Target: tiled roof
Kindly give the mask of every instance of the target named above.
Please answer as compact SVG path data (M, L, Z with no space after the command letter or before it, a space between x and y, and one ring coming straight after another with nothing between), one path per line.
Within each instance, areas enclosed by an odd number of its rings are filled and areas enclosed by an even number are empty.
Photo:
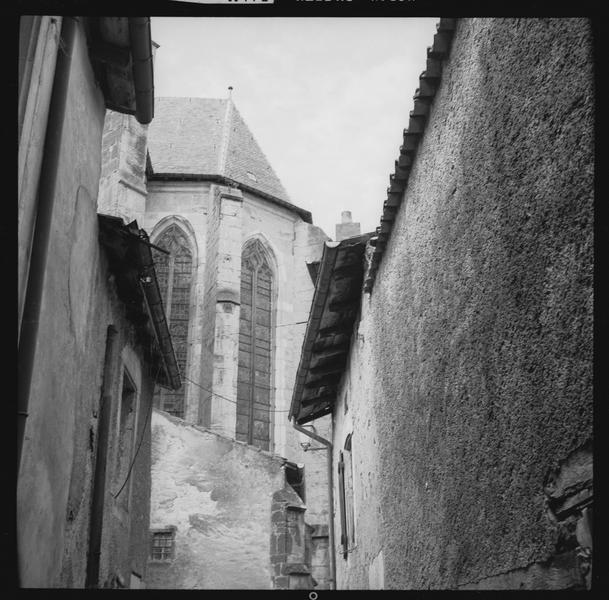
M362 283L364 274L364 256L367 242L372 234L369 233L344 239L339 242L325 242L319 266L312 304L304 339L288 419L294 419L301 425L332 412L342 374L347 363L353 329L360 308Z
M441 80L443 61L448 57L456 24L456 18L440 18L432 46L427 49L426 70L421 73L418 87L415 93L413 110L410 111L408 128L403 131L403 143L400 147L400 154L394 165L394 171L389 178L390 185L387 189L387 198L384 202L379 226L376 230L376 236L369 241L374 248L368 272L364 282L364 290L367 294L372 291L381 260L392 231L397 212L404 198L411 169L415 159L419 143L424 133L430 108Z
M167 175L221 176L289 203L288 195L231 99L174 98L163 97L155 99L155 117L149 128L148 150L153 173Z

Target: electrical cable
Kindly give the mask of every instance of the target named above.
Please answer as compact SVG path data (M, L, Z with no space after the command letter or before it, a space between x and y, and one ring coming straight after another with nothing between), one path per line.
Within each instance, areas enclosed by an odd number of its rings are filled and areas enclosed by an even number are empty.
M116 494L112 494L115 499L119 496L122 491L127 483L131 475L132 470L136 460L144 438L146 431L147 424L151 414L153 405L154 403L151 397L145 420L137 447L132 460L129 467L125 480ZM155 386L161 367L160 363L154 380Z
M234 404L238 404L236 401L221 395L208 389L186 377L185 375L181 377L186 380L214 396L221 398L225 400ZM291 412L288 410L281 410L275 409L268 412L277 413L286 413Z

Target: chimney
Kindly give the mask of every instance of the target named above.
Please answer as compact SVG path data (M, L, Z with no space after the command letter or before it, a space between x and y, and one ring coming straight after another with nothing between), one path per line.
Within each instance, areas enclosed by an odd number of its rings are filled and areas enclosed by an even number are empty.
M341 216L341 223L337 224L335 228L336 230L335 241L341 241L347 238L360 235L361 232L360 223L354 223L352 220L352 216L351 211L342 211Z

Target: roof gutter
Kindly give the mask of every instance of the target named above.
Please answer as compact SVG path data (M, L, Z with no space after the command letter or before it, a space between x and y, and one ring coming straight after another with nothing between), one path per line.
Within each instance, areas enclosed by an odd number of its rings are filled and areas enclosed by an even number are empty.
M283 207L297 214L307 223L312 224L312 213L289 202L271 194L258 189L254 187L222 175L206 174L174 173L156 173L151 170L148 160L148 170L147 175L148 181L206 181L235 188L252 193Z
M300 362L298 367L293 395L287 419L297 419L300 407L301 395L309 364L316 333L323 313L329 291L329 282L337 259L340 242L325 242L321 259L310 313L307 323Z
M157 384L176 390L181 386L181 379L180 372L175 355L156 274L151 248L155 248L168 255L166 250L157 247L150 243L148 236L144 230L138 228L136 220L126 226L120 217L98 214L98 219L102 236L102 243L107 246L111 254L111 269L130 266L136 269L137 275L137 285L151 322L165 376L164 380L157 379ZM133 243L133 249L128 258L112 255L111 235L120 236L125 238ZM136 282L131 281L131 287Z
M140 230L140 255L142 263L142 275L140 282L146 301L147 307L153 323L155 334L170 387L175 390L179 389L181 385L181 378L171 339L169 328L162 302L162 298L156 276L151 249L153 245L149 243L148 237L143 230Z
M145 125L151 122L154 116L154 87L153 64L152 43L149 17L129 17L130 48L132 56L132 68L136 100L136 110L135 115L138 122Z

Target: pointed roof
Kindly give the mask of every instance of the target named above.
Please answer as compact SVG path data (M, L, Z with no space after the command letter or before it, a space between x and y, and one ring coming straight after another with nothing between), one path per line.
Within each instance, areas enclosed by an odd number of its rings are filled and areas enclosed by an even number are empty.
M231 99L211 99L162 97L155 99L155 117L149 128L148 149L152 171L156 175L181 175L223 177L238 183L251 190L261 192L292 206L286 191ZM307 212L295 207L298 212Z

